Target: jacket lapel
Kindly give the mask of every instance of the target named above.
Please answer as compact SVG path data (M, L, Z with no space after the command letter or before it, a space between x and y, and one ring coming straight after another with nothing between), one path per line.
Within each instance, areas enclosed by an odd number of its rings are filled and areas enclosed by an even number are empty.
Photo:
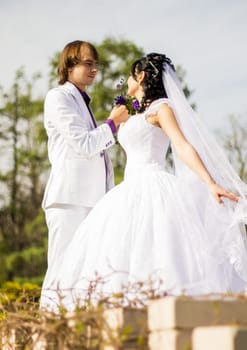
M71 93L75 99L80 109L81 115L87 118L87 120L92 128L92 129L95 128L90 113L84 100L77 88L71 83L67 81L62 87L63 88Z

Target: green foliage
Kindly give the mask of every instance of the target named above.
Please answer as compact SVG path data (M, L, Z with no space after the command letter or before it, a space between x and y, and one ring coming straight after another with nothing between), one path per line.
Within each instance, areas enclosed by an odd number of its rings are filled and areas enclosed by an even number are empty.
M18 271L18 277L24 277L26 276L33 277L37 276L42 273L44 274L47 266L46 263L47 250L45 246L41 247L35 247L31 246L31 247L26 248L19 252L15 252L11 253L6 256L6 269L7 275L15 276L15 271Z
M21 282L28 280L38 284L41 285L47 266L47 229L43 212L41 208L37 208L38 215L31 221L26 223L23 229L25 240L25 246L22 250L16 251L9 251L6 246L3 245L2 250L2 254L0 257L0 262L3 268L1 269L0 278L0 282L10 279Z
M25 300L28 296L29 299L31 295L35 295L38 290L38 296L40 293L40 287L36 284L35 284L28 282L22 283L10 281L7 281L2 284L1 288L0 299L0 303L3 304L9 305L9 302L15 302L25 295Z
M226 134L222 135L223 140L225 148L227 152L229 159L236 170L237 170L240 177L243 181L247 182L247 120L246 115L236 116L232 115L228 117L230 124L230 129Z
M43 121L43 99L33 97L33 90L37 80L40 76L37 74L29 81L26 79L24 69L20 68L16 73L15 81L7 93L2 90L0 115L2 120L0 127L1 140L3 144L2 150L3 156L8 164L7 167L0 169L1 194L0 223L0 250L1 256L0 261L5 271L0 273L0 282L6 279L13 279L20 274L21 277L25 274L32 276L34 271L40 275L44 271L45 253L44 234L46 237L44 219L40 211L40 204L42 199L44 188L44 182L42 178L49 166L47 156L46 136L44 132ZM37 230L35 239L33 239L34 230ZM34 257L37 263L30 263Z

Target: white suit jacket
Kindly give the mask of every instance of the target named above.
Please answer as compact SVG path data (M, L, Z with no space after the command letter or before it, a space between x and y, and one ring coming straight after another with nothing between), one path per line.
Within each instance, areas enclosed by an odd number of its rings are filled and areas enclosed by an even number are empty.
M85 102L77 88L71 82L66 82L65 84L50 90L46 97L44 107L44 123L48 136L48 154L51 165L51 173L46 187L42 205L44 209L57 204L69 204L89 207L93 207L98 200L105 194L107 188L111 188L114 184L113 179L113 172L111 167L112 174L111 179L107 179L112 183L106 183L106 172L104 155L102 151L112 146L115 142L111 129L108 124L103 124L96 128L94 127L91 116Z

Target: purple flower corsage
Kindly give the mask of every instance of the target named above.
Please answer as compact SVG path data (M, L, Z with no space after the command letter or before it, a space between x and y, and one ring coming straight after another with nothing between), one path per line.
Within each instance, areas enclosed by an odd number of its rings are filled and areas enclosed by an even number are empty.
M122 95L118 95L114 100L114 104L117 105L125 105L130 115L136 114L140 106L139 103L139 101L135 98L128 95L120 94ZM124 78L121 78L119 83L117 85L117 90L122 90L123 84L124 82Z

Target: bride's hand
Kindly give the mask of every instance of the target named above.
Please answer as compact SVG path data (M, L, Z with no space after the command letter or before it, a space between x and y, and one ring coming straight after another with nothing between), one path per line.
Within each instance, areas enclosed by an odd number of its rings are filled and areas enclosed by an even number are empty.
M215 183L214 183L210 185L209 184L210 190L212 194L215 198L219 204L223 204L224 202L222 199L222 197L224 197L236 202L238 202L239 198L234 194L225 190L225 189Z

